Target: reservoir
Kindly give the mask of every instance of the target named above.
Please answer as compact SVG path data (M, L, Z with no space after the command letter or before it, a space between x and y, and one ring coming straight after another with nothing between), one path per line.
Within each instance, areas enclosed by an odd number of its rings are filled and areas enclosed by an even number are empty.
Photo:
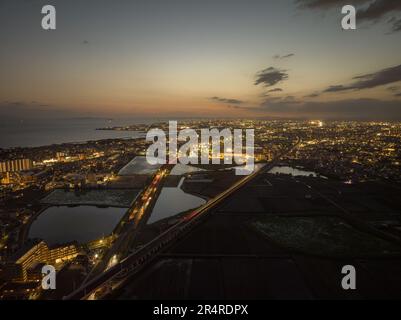
M287 166L275 166L277 167L273 167L269 172L269 173L274 174L278 173L279 174L288 174L294 176L309 176L318 177L318 174L314 172L310 171L307 171L300 169Z
M183 177L177 187L164 187L161 192L154 207L151 215L147 223L150 224L160 220L177 214L184 211L196 208L202 205L207 201L199 197L186 193L180 188L185 178Z
M85 243L110 234L128 209L110 207L104 208L100 208L93 206L79 206L75 207L61 206L50 207L40 214L40 215L32 224L29 231L29 238L39 238L45 240L46 243L50 245L68 243L66 242L76 241L80 243Z

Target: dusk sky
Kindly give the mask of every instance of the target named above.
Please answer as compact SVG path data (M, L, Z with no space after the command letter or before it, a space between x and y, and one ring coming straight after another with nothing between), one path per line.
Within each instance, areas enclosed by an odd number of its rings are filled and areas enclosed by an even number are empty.
M206 0L200 1L182 0L92 0L79 1L55 0L0 0L0 116L5 117L52 117L67 116L122 117L126 116L149 117L157 116L174 117L279 117L388 119L401 120L401 0ZM344 31L341 27L341 8L343 4L354 4L357 8L357 30ZM55 5L57 12L57 30L47 32L41 28L41 7L46 4Z

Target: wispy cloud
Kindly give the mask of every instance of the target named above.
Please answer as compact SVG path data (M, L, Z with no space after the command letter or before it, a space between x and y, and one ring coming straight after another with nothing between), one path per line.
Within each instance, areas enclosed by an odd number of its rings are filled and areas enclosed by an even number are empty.
M328 87L324 92L337 92L351 90L358 90L375 88L376 87L393 83L401 81L401 65L398 66L387 68L379 71L375 73L358 76L353 78L353 80L357 80L355 82L347 85L336 85Z
M397 91L401 88L398 86L390 86L392 87L388 87L387 90L393 92Z
M256 79L254 83L256 85L262 84L266 87L270 87L275 85L283 81L288 79L288 75L287 70L283 70L272 67L267 68L261 71L256 74Z
M260 112L261 110L261 108L257 106L256 107L254 106L246 106L232 105L228 105L227 108L232 109L238 110L253 111Z
M25 118L39 118L54 117L59 116L68 112L67 110L59 107L56 107L45 102L35 101L15 101L9 100L0 102L0 117L4 117Z
M260 108L261 112L279 117L296 118L312 118L331 119L364 120L401 120L401 101L398 99L391 101L385 101L373 99L355 99L335 101L325 102L302 102L295 99L288 101L281 100L277 101L266 101Z
M283 107L298 105L303 103L303 101L298 99L294 96L287 96L283 97L266 97L260 105L261 108L267 108L270 110L274 109L275 111L279 110Z
M365 9L363 9L358 12L358 19L363 20L377 20L390 13L401 10L401 1L399 0L376 0L369 4L369 6Z
M320 96L320 94L318 93L314 93L304 96L306 98L315 98Z
M4 106L13 107L11 106L18 107L34 108L43 107L49 107L49 105L45 103L43 103L36 101L2 101L4 102L0 102L0 106Z
M399 19L398 19L394 17L390 19L389 22L390 23L392 24L392 29L391 27L390 33L393 33L401 31L401 18Z
M326 9L334 7L353 3L355 5L367 3L371 0L355 0L351 1L347 0L296 0L296 4L297 2L301 8L320 9Z
M244 103L244 101L236 99L224 98L215 96L213 97L207 98L210 100L216 102L228 104L240 104Z
M281 101L284 98L280 97L273 97L267 96L261 104L262 106L265 105L266 105L273 102Z
M280 88L273 88L275 89L271 89L267 91L267 93L280 92L281 92L284 90Z
M295 56L295 54L293 53L288 53L290 54L280 55L274 55L273 58L276 59L285 59Z

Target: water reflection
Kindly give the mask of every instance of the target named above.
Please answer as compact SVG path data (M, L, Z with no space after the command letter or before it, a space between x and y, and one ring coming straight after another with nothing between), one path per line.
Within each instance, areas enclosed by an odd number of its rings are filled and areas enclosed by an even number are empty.
M181 188L182 182L183 184L185 178L183 177L180 181L179 185L175 188L171 187L164 187L161 192L157 200L156 204L148 221L148 225L149 224L174 215L187 210L191 209L196 208L204 204L206 201L202 198L185 193Z
M293 176L305 176L322 177L316 173L317 172L309 171L308 171L300 169L287 166L275 166L277 167L273 167L269 172L269 173L276 174L276 173L281 174L289 174Z
M108 235L112 232L114 228L127 210L123 208L100 208L92 206L82 206L74 207L61 206L57 207L51 207L45 210L33 223L29 232L29 238L39 238L45 240L49 245L76 241L83 243Z
M177 164L176 164L172 170L171 169L170 175L183 175L187 173L189 173L205 171L204 169L198 168L193 166L181 164L179 163Z

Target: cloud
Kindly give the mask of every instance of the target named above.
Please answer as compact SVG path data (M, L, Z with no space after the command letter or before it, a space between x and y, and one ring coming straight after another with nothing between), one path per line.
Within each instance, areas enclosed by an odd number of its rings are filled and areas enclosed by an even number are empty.
M0 102L0 118L15 118L19 119L40 118L53 118L75 113L67 109L58 107L48 104L44 102L34 101L11 101L9 100Z
M24 104L23 102L19 101L10 102L6 101L8 102L4 102L7 103L12 106L17 106L15 107L23 106Z
M391 86L387 88L387 90L395 94L393 95L396 97L401 97L401 87L399 86Z
M390 86L392 87L388 87L387 90L393 92L397 91L401 88L398 86Z
M261 110L260 107L250 106L244 106L232 105L228 105L227 108L239 110L251 111L255 111L257 112Z
M276 59L285 59L295 56L295 54L293 53L288 53L290 54L282 55L274 55L273 58Z
M393 25L391 30L390 33L394 33L400 31L401 31L401 18L399 19L393 17L393 18L389 20L389 23L392 23Z
M272 101L264 103L261 107L260 110L271 115L289 118L308 118L333 119L356 120L401 120L401 101L397 100L387 101L372 99L351 99L347 100L324 102L300 102L299 100L289 101Z
M254 83L256 85L262 84L266 87L274 86L275 85L283 81L288 79L288 74L286 70L283 70L277 69L273 67L268 68L261 71L256 74L256 79Z
M315 98L320 96L320 94L318 93L314 93L304 96L306 98Z
M401 81L401 65L398 66L387 68L379 71L375 73L358 76L353 78L353 80L358 80L353 83L348 85L336 85L328 87L324 92L338 92L350 90L359 90L375 88L376 87L393 83Z
M277 92L281 92L284 90L280 88L273 88L275 89L271 89L266 92L268 93Z
M401 1L399 0L375 0L365 9L358 11L358 19L363 20L377 20L388 14L388 13L401 10Z
M262 105L264 105L271 102L280 101L284 98L280 97L273 97L267 96L265 100L262 103Z
M376 22L392 13L396 12L401 11L401 0L355 0L351 1L341 0L296 0L300 8L307 9L325 10L330 9L335 7L339 7L347 4L351 4L359 7L357 14L358 21L371 21ZM401 19L392 18L388 22L393 24L390 33L401 31Z
M4 102L0 102L0 106L3 107L22 107L31 108L44 107L48 107L48 105L46 104L35 101L23 102L25 101L2 101Z
M334 86L329 86L328 88L323 91L326 92L337 92L341 91L350 90L350 88L346 88L345 86L341 85L332 85Z
M261 108L272 108L276 110L281 110L282 106L291 106L303 103L301 100L297 100L294 96L287 96L285 97L267 97L260 105Z
M244 101L235 99L222 98L220 97L215 96L207 99L216 102L230 104L240 104L244 103Z
M297 2L301 8L320 9L329 9L329 8L341 6L352 3L353 5L357 5L367 3L371 0L351 0L353 1L345 0L296 0L296 4Z
M288 96L287 96L282 99L284 102L299 103L301 102L299 101L297 101L295 97L295 96L290 95Z

